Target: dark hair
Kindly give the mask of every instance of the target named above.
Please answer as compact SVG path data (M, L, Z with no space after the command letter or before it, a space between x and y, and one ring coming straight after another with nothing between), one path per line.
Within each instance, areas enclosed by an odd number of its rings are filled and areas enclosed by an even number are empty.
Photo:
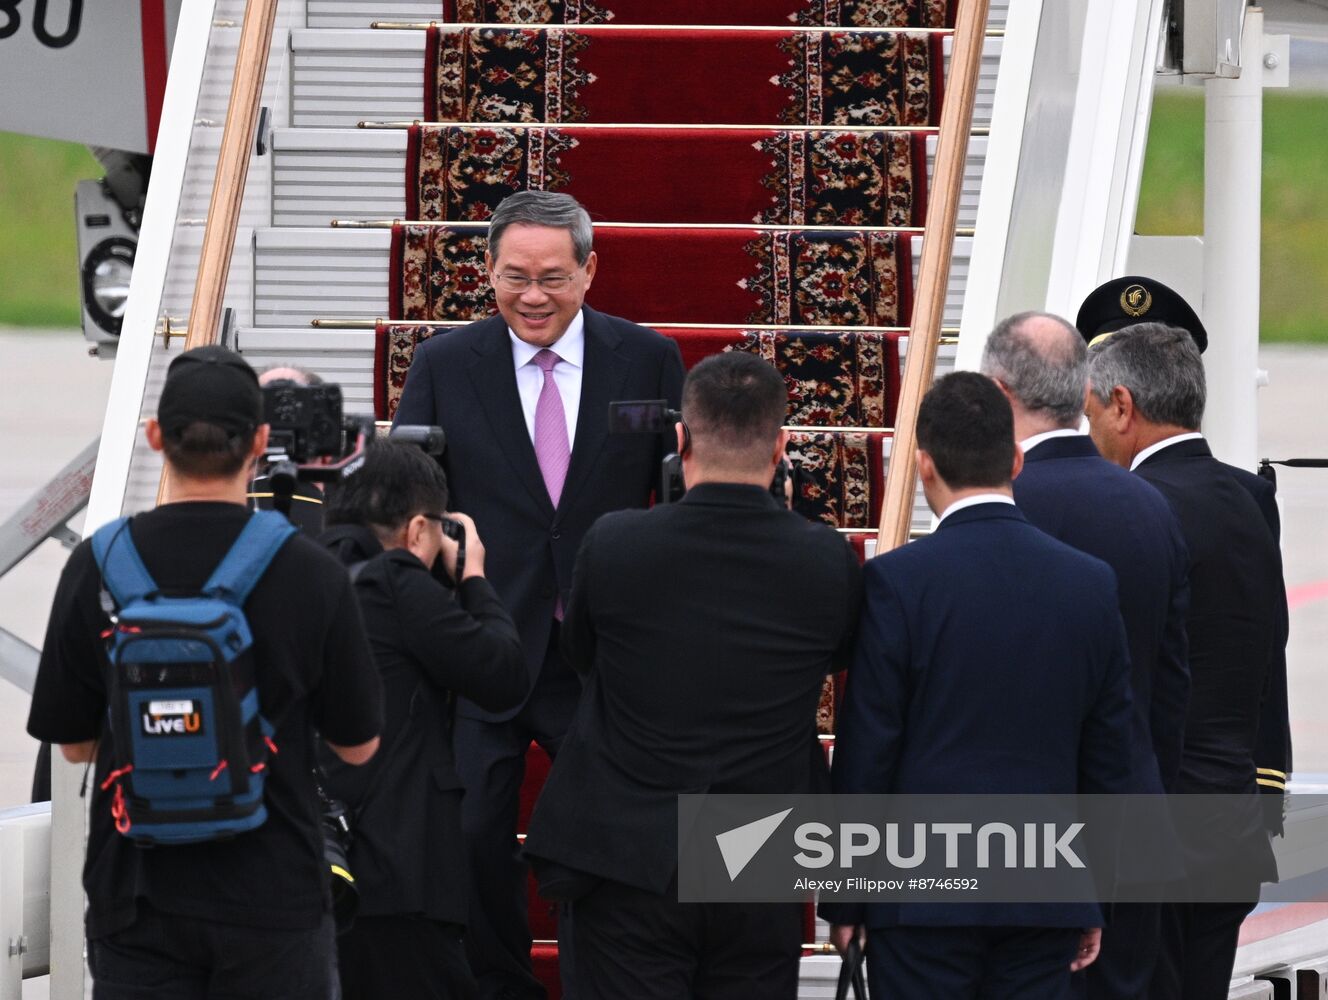
M163 432L163 452L165 460L173 470L186 477L202 479L231 477L240 472L249 461L256 431L240 434L232 434L222 427L210 423L195 421L185 426L183 430L172 433Z
M357 524L376 529L395 531L417 514L441 514L447 509L448 489L445 473L435 460L414 446L388 440L371 443L362 466L344 481L329 502L325 520L328 525Z
M1151 423L1177 426L1192 430L1200 428L1206 403L1205 371L1198 346L1188 332L1180 328L1159 323L1143 323L1124 328L1099 341L1089 352L1091 390L1100 403L1106 404L1115 386L1120 385L1129 390L1138 413Z
M593 228L589 215L583 206L570 195L539 190L527 190L512 194L502 201L494 211L488 228L487 249L493 261L498 261L501 236L508 227L514 224L534 225L567 230L572 240L577 265L585 265L593 248Z
M917 446L930 455L940 476L951 489L1009 486L1014 456L1013 419L1010 404L992 380L976 372L963 371L952 373L938 380L922 400L917 423Z
M773 366L755 355L740 350L707 357L689 372L685 380L682 397L682 414L691 434L692 446L702 459L737 470L750 471L759 470L771 460L773 447L787 414L788 392L783 378Z

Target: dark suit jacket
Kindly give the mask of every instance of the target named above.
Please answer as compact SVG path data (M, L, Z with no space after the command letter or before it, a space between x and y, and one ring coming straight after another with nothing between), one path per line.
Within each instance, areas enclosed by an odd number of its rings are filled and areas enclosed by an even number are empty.
M677 869L677 799L680 793L799 793L825 790L826 774L813 719L825 675L844 663L851 646L860 594L860 570L851 549L835 531L786 511L758 486L703 484L689 490L680 503L604 516L585 538L562 634L564 651L587 680L580 706L534 811L526 845L527 855L654 892L664 892Z
M465 695L491 711L518 704L526 695L528 684L515 627L490 585L482 578L470 578L454 593L440 585L414 555L401 549L383 552L371 532L359 527L336 527L321 538L347 565L365 560L354 584L384 692L384 724L380 749L369 763L356 767L343 764L328 751L321 754L331 794L351 806L355 838L349 859L359 889L362 915L419 914L434 920L466 923L466 873L460 821L462 786L455 768L451 732L453 694Z
M1264 831L1262 809L1257 796L1255 748L1259 738L1261 715L1286 638L1286 599L1280 556L1266 517L1237 471L1214 459L1205 441L1194 439L1169 446L1148 457L1136 471L1160 490L1176 510L1190 555L1191 606L1187 622L1191 679L1191 697L1177 791L1249 796L1249 810L1241 816L1227 819L1230 838L1224 846L1210 843L1193 852L1192 870L1243 863L1264 880L1274 878L1276 869Z
M929 536L869 561L865 573L862 623L837 730L832 783L837 793L960 794L1057 794L1129 792L1135 790L1129 752L1132 718L1126 637L1117 607L1115 577L1109 566L1036 530L1013 505L986 502L953 513ZM822 904L823 915L836 922L882 927L897 925L1100 926L1100 908L1094 903L1032 904Z
M1188 558L1178 521L1166 499L1145 481L1101 457L1087 434L1045 440L1026 453L1024 469L1014 483L1014 500L1032 524L1074 548L1103 560L1116 572L1119 603L1129 645L1132 693L1135 707L1133 750L1142 776L1141 789L1155 794L1174 787L1178 773L1189 694L1189 674L1185 627L1189 591L1187 579Z
M438 424L447 437L443 462L451 489L451 507L472 516L486 547L486 573L518 626L532 688L545 657L557 597L567 602L576 550L590 525L604 512L647 505L658 482L664 443L659 436L607 434L608 403L615 400L667 398L672 406L679 406L683 371L677 344L653 331L584 307L585 349L580 409L564 490L557 511L550 501L521 409L507 328L500 315L432 337L420 345L410 369L395 420L399 424ZM461 713L497 721L512 717L520 707L494 714L463 700Z

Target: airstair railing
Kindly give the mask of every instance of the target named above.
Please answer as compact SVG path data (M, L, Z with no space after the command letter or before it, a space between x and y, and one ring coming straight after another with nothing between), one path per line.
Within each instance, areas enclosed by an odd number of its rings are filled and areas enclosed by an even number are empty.
M949 278L959 204L989 8L989 0L960 0L938 137L938 145L905 364L886 479L877 547L878 553L904 545L909 539L916 479L916 420L921 401L933 378Z

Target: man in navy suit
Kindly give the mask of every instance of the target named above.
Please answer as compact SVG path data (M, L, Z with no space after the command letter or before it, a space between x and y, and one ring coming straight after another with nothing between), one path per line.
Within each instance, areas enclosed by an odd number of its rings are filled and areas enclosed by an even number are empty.
M1276 866L1267 836L1256 754L1271 732L1275 742L1286 744L1285 699L1280 719L1267 714L1270 693L1285 687L1285 674L1279 674L1286 637L1287 608L1279 549L1269 524L1241 472L1216 460L1199 430L1207 398L1200 350L1189 332L1156 322L1130 326L1100 340L1090 351L1090 393L1086 405L1092 436L1105 457L1136 472L1166 496L1177 513L1189 552L1191 597L1187 626L1191 690L1176 792L1217 795L1243 802L1239 814L1222 816L1221 837L1187 835L1185 868L1192 884L1201 888L1208 873L1243 879L1245 900L1164 904L1162 945L1150 995L1159 998L1225 997L1241 923L1258 899L1260 881L1276 880Z
M1015 436L1024 455L1024 466L1013 487L1014 501L1031 523L1058 539L1109 564L1116 573L1120 606L1129 645L1134 712L1132 748L1141 791L1158 794L1175 787L1190 688L1184 620L1188 605L1187 554L1175 514L1162 494L1142 479L1103 459L1080 426L1088 387L1087 346L1077 330L1059 316L1025 312L1002 321L989 336L980 367L1003 390L1013 410ZM1120 903L1110 906L1099 959L1085 972L1087 995L1093 998L1134 998L1146 995L1158 951L1160 904Z
M471 515L486 541L486 566L490 580L518 626L532 691L521 707L505 712L487 712L465 699L458 701L455 736L458 773L465 788L463 823L472 878L468 954L484 997L543 997L543 991L531 972L525 865L517 854L516 827L525 753L533 739L554 757L566 733L580 693L580 682L559 651L559 632L577 551L590 525L605 511L648 506L664 452L662 439L641 435L608 435L608 402L629 399L666 399L675 408L680 402L683 368L676 344L651 330L596 312L583 304L597 267L589 215L567 195L532 190L510 196L492 216L486 260L500 315L433 337L421 344L411 367L396 416L397 423L439 424L448 438L443 460L456 509ZM566 949L561 953L565 986L569 964Z
M839 793L1022 794L1115 793L1133 791L1128 651L1111 568L1033 528L1013 504L1011 482L1021 468L1009 405L990 378L961 371L940 379L923 400L917 423L919 473L929 505L941 518L934 534L867 563L863 615L838 729L832 779ZM1087 902L1047 904L884 903L823 905L821 914L832 921L832 940L842 950L865 925L867 965L873 991L900 997L1063 998L1071 995L1071 972L1092 963L1100 941L1101 907Z

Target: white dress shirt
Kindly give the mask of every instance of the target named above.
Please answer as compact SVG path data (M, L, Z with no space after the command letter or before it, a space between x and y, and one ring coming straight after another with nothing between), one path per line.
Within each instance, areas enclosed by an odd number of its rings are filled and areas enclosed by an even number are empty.
M553 368L554 379L562 400L567 429L569 448L574 445L578 416L584 365L584 314L579 311L561 338L549 348L563 360ZM543 372L533 359L541 348L527 343L518 338L509 327L509 333L518 392L528 433L533 443L536 406L543 386Z
M1085 432L1074 428L1062 428L1033 435L1019 442L1020 449L1025 455L1042 442L1056 438L1072 436L1082 436Z
M1134 458L1130 467L1130 471L1136 470L1142 462L1155 453L1171 445L1190 440L1203 440L1203 435L1198 432L1188 432L1163 439L1140 451Z
M938 518L937 526L952 514L968 507L986 503L1002 503L1015 506L1013 499L1008 495L1000 493L984 493L967 497L951 504Z

